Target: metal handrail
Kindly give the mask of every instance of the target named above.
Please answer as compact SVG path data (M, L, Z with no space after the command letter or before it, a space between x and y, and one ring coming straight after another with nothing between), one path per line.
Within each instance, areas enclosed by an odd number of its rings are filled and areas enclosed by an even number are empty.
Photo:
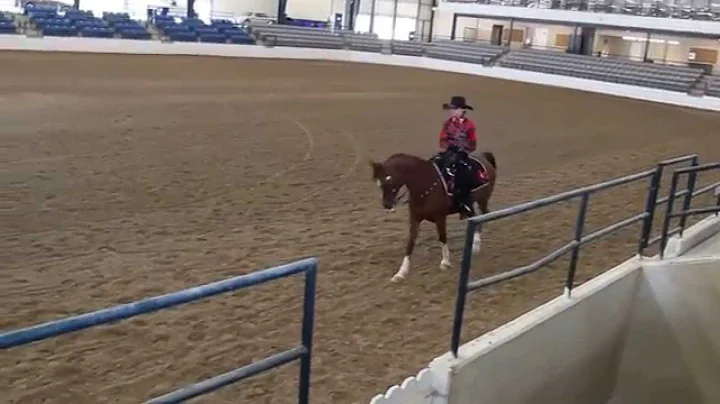
M658 198L663 171L666 166L689 162L693 166L697 166L699 158L697 154L693 154L662 161L653 169L550 196L474 217L468 220L461 270L459 278L451 344L451 353L457 357L466 301L468 292L532 273L550 264L566 254L571 253L570 263L565 285L566 295L570 295L573 288L580 247L638 222L643 222L638 250L639 255L651 244L650 236L656 206L669 203L680 196L673 193L665 198ZM573 240L530 264L473 281L468 280L472 258L472 245L475 232L486 223L548 206L580 197L580 205L575 225L575 236ZM584 227L590 196L597 192L642 180L650 177L650 182L645 211L605 227L587 235L584 234Z
M709 163L707 164L699 165L677 169L673 173L670 192L670 198L667 205L664 218L662 232L659 237L660 241L660 256L663 257L669 238L677 234L682 235L687 223L687 218L691 216L711 213L720 214L720 181L710 184L698 190L695 189L698 174L713 170L720 170L720 163ZM673 212L675 197L674 197L677 192L677 183L681 175L688 175L688 192L684 194L682 209L678 212ZM693 209L690 208L693 198L715 190L717 198L716 205L717 206ZM679 218L680 222L678 227L670 230L671 220L674 218Z
M298 396L298 404L308 404L314 321L317 262L316 258L308 258L300 261L239 276L232 278L134 302L66 318L0 334L0 349L8 349L38 341L160 310L185 304L206 298L261 284L301 273L305 275L303 316L301 336L301 345L237 369L180 389L150 400L152 404L181 402L191 398L206 394L233 383L296 360L300 360L300 378Z

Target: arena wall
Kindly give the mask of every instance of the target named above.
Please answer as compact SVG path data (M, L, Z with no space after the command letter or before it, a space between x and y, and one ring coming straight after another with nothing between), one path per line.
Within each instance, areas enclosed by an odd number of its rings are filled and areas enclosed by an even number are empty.
M421 68L431 70L458 73L580 90L648 101L707 110L720 111L720 98L691 96L687 94L662 90L555 75L497 67L487 67L479 65L421 57L391 55L343 50L332 50L297 48L273 48L257 46L244 46L221 44L193 43L165 43L158 41L145 41L110 39L78 38L32 38L16 35L0 36L0 50L42 51L95 53L177 55L188 55L316 60L327 60L388 65Z
M372 399L371 404L417 403L422 404L519 404L523 403L644 404L707 403L720 401L720 386L716 382L720 369L720 357L711 353L720 352L720 324L716 320L720 282L720 217L708 217L687 230L683 238L690 251L702 251L705 244L710 244L710 254L703 258L690 257L662 260L655 258L633 258L573 290L572 298L561 296L462 346L456 359L449 353L435 359L416 379L423 378L423 383L407 381ZM422 389L412 390L412 386L426 386Z
M641 272L640 260L634 258L574 290L572 299L561 296L501 327L461 347L458 359L454 359L449 353L436 359L430 367L435 371L449 370L448 385L443 393L447 395L447 402L452 404L473 402L478 404L531 402L553 404L558 402L597 404L606 403L612 395L624 334L631 317L633 300Z

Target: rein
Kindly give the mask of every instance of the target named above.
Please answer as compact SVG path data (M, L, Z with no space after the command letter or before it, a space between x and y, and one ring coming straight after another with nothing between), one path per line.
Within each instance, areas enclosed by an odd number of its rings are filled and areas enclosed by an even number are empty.
M405 187L404 192L400 195L396 197L396 203L408 204L409 202L409 197L407 200L403 201L403 197L404 198L408 195L409 191L408 191L407 187ZM421 194L419 198L422 199L428 196L433 189L438 185L439 181L439 180L436 179L430 187Z

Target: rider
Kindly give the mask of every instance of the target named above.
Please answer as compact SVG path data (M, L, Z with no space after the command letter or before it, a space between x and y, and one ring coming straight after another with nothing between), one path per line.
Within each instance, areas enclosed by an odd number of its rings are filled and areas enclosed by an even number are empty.
M448 111L449 117L444 123L440 135L440 156L443 167L455 167L455 189L453 193L454 202L460 209L460 218L471 217L475 215L473 204L471 187L472 183L472 174L469 161L469 154L476 150L477 143L476 126L466 115L468 110L474 110L471 106L467 105L466 98L462 96L453 96L450 102L443 104L443 109Z

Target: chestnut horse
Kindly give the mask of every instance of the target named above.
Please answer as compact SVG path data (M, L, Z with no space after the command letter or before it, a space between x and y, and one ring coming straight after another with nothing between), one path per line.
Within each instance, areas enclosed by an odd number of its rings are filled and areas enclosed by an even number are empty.
M447 216L458 212L458 208L452 201L446 180L438 167L432 161L406 154L395 154L382 163L370 161L374 179L382 192L382 206L389 211L394 211L399 190L405 186L409 195L409 233L404 258L399 270L392 278L393 283L402 280L409 274L411 257L415 246L420 222L427 221L435 223L442 252L441 269L448 269L451 265L446 230ZM479 157L471 156L474 174L478 175L478 167L482 170L482 182L473 188L472 196L483 214L488 212L488 202L492 194L496 179L496 160L492 153L486 151ZM481 234L479 230L473 237L473 253L479 252L481 244Z

